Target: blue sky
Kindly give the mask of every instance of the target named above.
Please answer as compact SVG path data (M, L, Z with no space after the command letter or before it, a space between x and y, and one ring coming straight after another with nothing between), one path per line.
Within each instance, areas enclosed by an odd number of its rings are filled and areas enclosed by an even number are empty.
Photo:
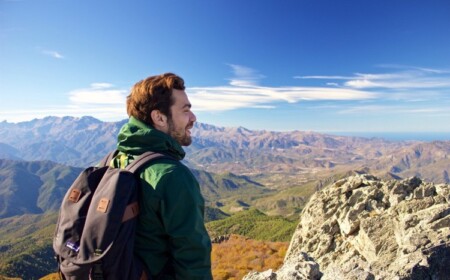
M243 126L247 128L282 131L293 130L309 130L321 132L363 131L380 132L450 132L450 1L380 0L288 0L284 1L254 0L130 1L0 0L0 121L16 122L49 116L77 116L90 115L105 121L116 121L126 118L125 98L134 83L148 76L165 72L175 72L185 79L188 94L199 122L222 126Z

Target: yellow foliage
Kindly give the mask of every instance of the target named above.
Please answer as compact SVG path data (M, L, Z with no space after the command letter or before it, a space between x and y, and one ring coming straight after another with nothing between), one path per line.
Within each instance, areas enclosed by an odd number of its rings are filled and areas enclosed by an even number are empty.
M261 272L270 269L276 270L283 264L283 260L288 247L288 242L273 242L252 240L242 236L232 234L228 240L218 244L213 244L211 260L212 260L212 271L214 280L222 280L241 279L248 273L252 271L257 271Z
M20 278L10 278L5 276L1 276L0 274L0 280L23 280Z
M53 273L51 274L50 274L42 278L39 279L41 280L60 280L61 278L59 274L57 273Z

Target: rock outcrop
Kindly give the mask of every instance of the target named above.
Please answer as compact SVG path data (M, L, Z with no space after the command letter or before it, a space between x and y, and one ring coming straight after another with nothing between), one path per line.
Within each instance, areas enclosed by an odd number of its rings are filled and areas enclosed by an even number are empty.
M373 176L365 174L349 177L336 182L313 195L301 215L300 222L294 234L283 265L278 271L254 272L247 275L244 279L250 280L283 279L317 279L328 280L343 279L347 280L358 279L450 279L450 188L448 184L425 183L416 177L401 181L382 181Z

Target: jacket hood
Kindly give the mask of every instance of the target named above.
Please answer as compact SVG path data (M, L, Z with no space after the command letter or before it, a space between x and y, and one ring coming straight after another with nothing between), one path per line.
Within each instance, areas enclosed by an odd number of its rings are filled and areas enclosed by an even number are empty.
M179 143L169 135L156 129L150 125L144 123L134 117L130 117L128 122L121 129L118 135L118 140L117 149L121 152L128 154L137 155L141 154L147 151L161 152L169 155L181 160L185 157L185 152Z

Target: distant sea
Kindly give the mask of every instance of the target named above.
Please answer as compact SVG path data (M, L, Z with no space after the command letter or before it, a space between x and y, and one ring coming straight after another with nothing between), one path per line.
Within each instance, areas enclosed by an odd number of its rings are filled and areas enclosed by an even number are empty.
M450 132L327 132L327 134L335 135L350 136L369 138L382 138L391 141L402 141L413 140L429 142L440 140L443 141L450 141Z

